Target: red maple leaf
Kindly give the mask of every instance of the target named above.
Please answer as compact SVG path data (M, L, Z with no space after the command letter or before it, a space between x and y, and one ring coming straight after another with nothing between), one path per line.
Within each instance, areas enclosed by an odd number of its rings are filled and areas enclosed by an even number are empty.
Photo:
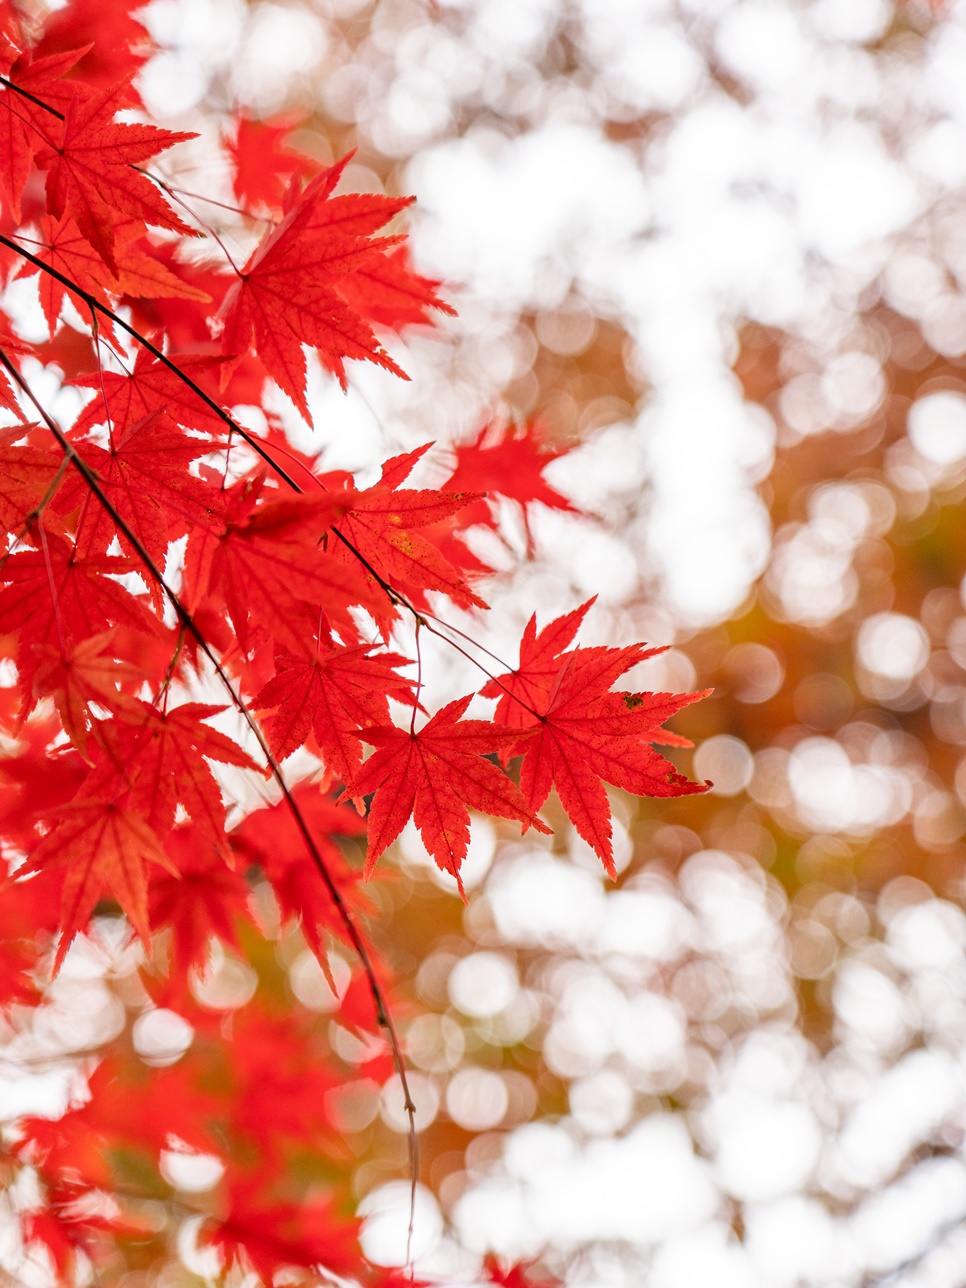
M0 580L8 583L0 592L0 617L6 630L19 631L17 663L23 685L30 689L38 662L34 644L57 644L68 647L119 624L157 636L167 633L158 620L147 608L144 597L136 597L112 578L135 570L135 565L126 557L102 555L80 558L72 544L51 532L41 531L37 539L41 549L23 551L8 557L0 572Z
M301 1202L272 1201L262 1193L257 1182L248 1180L234 1185L229 1195L227 1213L201 1230L201 1241L219 1249L230 1267L248 1263L267 1285L275 1282L275 1273L284 1267L324 1266L329 1271L350 1273L357 1263L358 1251L356 1226L335 1213L330 1198L321 1197Z
M312 181L281 223L266 235L243 269L224 300L223 352L233 356L245 355L252 341L271 376L292 399L307 421L310 415L305 396L306 367L302 344L314 345L326 366L347 386L343 358L367 359L405 378L405 374L383 350L365 319L346 300L338 289L348 277L377 261L398 239L389 238L372 239L369 234L409 203L404 199L347 196L329 200L348 157Z
M97 472L103 492L155 564L163 565L169 542L199 524L215 528L221 524L222 494L187 471L191 462L212 450L208 441L188 436L168 422L163 411L157 411L114 432L108 449L82 439L74 444L79 455ZM85 480L72 470L70 478L57 494L57 509L66 515L79 505L75 547L82 556L106 552L117 531L115 518L90 491ZM139 552L122 531L117 533L122 548L136 557ZM161 602L155 585L156 605Z
M165 840L165 849L177 871L151 869L149 892L149 918L152 930L170 927L169 975L177 983L184 984L191 968L205 968L209 958L212 935L233 947L238 947L237 923L252 920L248 902L249 888L242 874L228 866L207 835L198 827L183 825L174 829Z
M22 871L24 875L54 867L66 868L61 905L62 934L53 969L57 972L75 935L84 929L98 900L106 894L116 899L145 945L149 943L150 933L147 912L147 882L144 865L149 862L172 868L156 834L143 815L118 803L114 796L89 796L58 807L56 823L34 850Z
M65 49L86 46L77 67L85 86L103 86L113 83L123 74L129 75L151 56L155 48L146 28L130 11L144 10L140 0L69 0L63 7L46 15L43 30L36 48L36 53L49 54ZM132 102L136 106L140 100L132 92Z
M126 374L101 371L75 378L71 384L95 390L96 395L81 412L74 424L72 433L76 438L109 421L117 428L133 423L158 410L164 410L170 419L185 428L220 435L226 424L184 379L144 349L138 349L132 370ZM201 354L177 354L177 365L189 380L204 387L206 393L211 394L206 378L222 364L224 360Z
M21 217L21 199L28 179L35 154L45 146L46 130L56 119L56 111L63 113L74 99L86 97L86 88L78 83L61 79L85 53L85 49L76 49L34 60L29 51L19 55L5 73L11 84L0 96L0 190L14 220L19 224ZM53 111L44 111L43 102Z
M34 691L39 696L50 695L57 707L65 732L79 752L86 756L88 735L99 723L91 716L90 705L94 701L103 709L114 714L130 716L138 711L138 700L118 690L119 682L141 682L143 670L117 655L116 629L80 641L67 651L49 644L35 646L39 662L34 677Z
M348 784L343 796L359 797L375 792L369 811L365 876L369 875L379 857L396 838L412 816L426 846L441 870L451 872L463 894L460 870L469 839L469 807L494 816L511 819L545 832L550 830L528 808L515 784L485 757L516 740L516 734L483 720L461 720L473 695L448 703L418 732L392 726L362 730L359 736L377 749Z
M295 173L304 173L309 163L307 158L284 144L285 140L306 118L304 112L290 112L265 120L257 120L239 112L235 119L233 132L226 138L226 147L234 165L233 186L236 198L243 205L272 210L280 207L288 180Z
M376 653L370 645L336 646L330 636L321 635L317 649L296 655L282 651L276 655L276 674L253 701L254 708L277 708L265 723L265 732L275 757L283 760L314 734L332 775L346 781L362 763L362 749L356 731L368 726L389 724L388 697L404 702L411 699L413 681L399 676L394 668L409 661L396 653Z
M484 696L500 698L496 718L520 732L509 754L524 754L519 786L530 810L540 810L554 785L573 826L600 857L608 874L615 878L610 808L603 781L638 795L669 797L704 792L710 784L692 783L649 745L662 739L660 725L682 707L705 696L711 691L687 694L611 692L612 683L633 666L660 651L643 646L579 648L559 653L572 639L589 605L584 605L536 634L535 618L531 618L524 636L521 670L495 677L481 691Z
M439 281L421 276L413 271L408 245L402 244L367 264L345 279L339 288L343 298L372 324L397 330L406 325L427 324L430 320L430 309L455 317L457 311L438 296Z
M333 902L323 884L287 802L282 802L251 812L229 836L237 855L246 862L259 864L275 893L284 921L300 923L306 941L327 972L325 933L345 941L346 929ZM370 901L360 892L357 873L346 866L345 858L333 841L332 835L357 836L365 832L365 823L351 806L338 806L314 784L302 784L291 794L345 902L356 912L371 910Z
M180 803L207 842L227 850L225 835L225 809L220 790L207 762L209 760L261 773L258 766L236 742L204 722L225 708L190 702L164 712L144 702L138 702L137 718L125 723L113 722L105 731L106 758L92 774L91 789L103 792L110 785L115 796L124 791L130 804L141 812L155 830L163 836L174 826L177 807Z
M27 517L40 503L55 479L63 462L62 453L32 443L22 444L18 442L33 429L29 424L0 429L0 521L7 531L18 532L23 526Z
M454 470L443 486L456 492L478 490L489 497L500 496L516 501L523 507L525 519L529 508L535 502L563 512L580 513L571 501L545 481L544 472L549 465L567 454L567 448L551 448L547 442L547 433L541 421L535 418L518 427L490 423L483 426L473 440L456 446ZM493 524L492 506L477 505L463 521Z
M127 81L123 81L81 102L74 100L69 104L61 132L50 131L51 144L38 153L37 163L48 171L47 190L50 212L59 217L67 211L107 265L115 267L114 241L118 212L145 223L189 234L193 232L162 198L157 187L136 168L136 164L181 141L196 137L194 132L172 132L149 125L113 122L114 113L126 106Z
M344 562L361 556L378 575L420 605L425 603L424 592L430 590L445 594L462 607L486 607L485 602L470 588L461 572L418 529L443 522L480 497L478 493L463 494L429 489L399 488L418 460L432 444L427 444L413 451L392 458L384 464L379 483L346 499L344 505L345 513L334 526L352 545L339 553Z
M311 610L317 622L324 603L326 616L345 638L356 639L359 631L348 609L354 604L378 611L380 600L359 567L340 558L323 540L325 532L344 507L341 499L321 492L308 497L265 490L265 474L242 480L226 493L227 516L222 530L194 531L189 540L185 562L185 590L192 606L213 592L223 597L242 648L249 649L269 628L277 644L297 653L303 649L306 611Z

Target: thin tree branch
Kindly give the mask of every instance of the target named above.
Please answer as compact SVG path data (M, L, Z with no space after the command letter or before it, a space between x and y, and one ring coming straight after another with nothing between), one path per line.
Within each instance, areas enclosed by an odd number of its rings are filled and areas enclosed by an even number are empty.
M404 1095L404 1105L409 1121L409 1149L411 1170L415 1178L418 1160L415 1126L415 1108L410 1091L401 1047L392 1017L376 975L368 948L292 794L279 765L254 717L188 610L134 532L103 490L96 473L80 455L60 427L38 400L29 385L4 350L0 347L0 362L35 408L70 462L118 530L130 544L152 579L163 591L178 617L183 629L190 634L211 664L235 708L243 718L258 744L272 777L278 786L306 847L333 903L351 944L362 965L373 1001L378 1026L385 1029L396 1069Z

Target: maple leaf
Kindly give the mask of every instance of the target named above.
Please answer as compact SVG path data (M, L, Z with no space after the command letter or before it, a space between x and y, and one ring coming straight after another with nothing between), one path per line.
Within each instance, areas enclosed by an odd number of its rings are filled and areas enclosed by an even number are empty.
M310 733L314 734L331 772L343 781L349 778L361 764L362 748L356 733L361 728L389 723L388 698L411 702L413 681L398 676L393 668L409 662L395 652L371 656L373 648L367 645L348 647L334 645L330 636L311 654L277 653L275 675L252 702L255 708L278 708L265 722L265 732L274 755L281 761L303 744Z
M352 549L343 550L340 557L345 561L358 552L379 576L421 604L424 591L431 590L444 593L462 607L487 607L485 603L469 586L463 576L431 541L422 536L416 529L443 522L480 497L478 493L461 494L429 489L401 489L400 485L408 476L417 461L432 444L427 444L413 451L392 458L384 464L379 484L346 498L344 505L345 513L334 526L350 541Z
M41 103L56 111L65 112L74 100L85 98L87 91L82 84L61 79L87 51L81 47L35 59L30 50L20 54L5 74L13 87L0 94L0 190L15 222L19 223L21 218L20 205L35 153L45 146L45 128L51 124L51 113L46 111Z
M119 805L114 797L91 796L58 807L56 824L33 851L22 873L26 875L50 867L64 867L66 871L62 894L61 917L62 933L53 968L57 973L76 934L84 929L98 900L106 893L116 899L144 944L149 945L150 933L147 911L147 882L143 866L149 862L172 868L156 834L143 815Z
M533 616L524 634L520 670L495 677L481 690L482 696L500 697L496 718L519 733L509 754L523 754L519 788L530 810L540 810L555 785L563 806L577 831L597 853L609 875L615 878L610 807L603 785L605 781L640 796L671 797L706 791L710 785L691 782L649 744L660 740L660 725L680 708L711 693L669 694L610 692L614 681L633 666L660 651L642 646L581 648L560 652L572 640L590 604L557 619L537 635Z
M119 691L118 682L139 681L143 675L141 669L116 655L116 630L111 630L82 640L65 652L58 647L44 644L35 646L38 658L34 681L35 694L52 696L65 731L79 752L86 757L88 735L94 724L88 705L93 702L112 713L131 716L137 713L139 705L135 699Z
M73 444L79 455L96 471L102 489L116 511L157 565L163 565L169 542L196 525L217 527L221 518L222 494L188 472L188 464L211 450L211 444L202 439L189 437L166 421L165 412L158 410L133 423L126 424L114 433L107 449L83 440ZM75 470L70 479L59 491L56 504L60 513L67 514L79 505L75 546L82 556L106 552L117 531L115 520ZM136 556L138 552L124 533L117 533L121 547Z
M55 890L56 882L35 877L23 880L6 880L0 893L0 1008L7 1008L12 1003L37 1005L42 991L36 973L40 937L55 933L58 924L59 898Z
M516 734L483 720L461 720L472 698L472 694L443 706L420 731L406 731L393 726L361 730L359 736L377 748L347 785L342 797L359 797L375 792L369 811L368 840L365 873L368 877L381 853L397 838L411 815L427 848L441 870L452 873L463 895L460 867L468 849L470 807L487 814L519 821L525 830L532 825L542 831L549 831L527 806L515 784L485 757L516 740Z
M72 1276L78 1253L84 1253L84 1260L93 1259L95 1233L110 1233L114 1238L135 1237L142 1241L151 1234L151 1224L125 1214L114 1197L103 1191L92 1190L69 1178L50 1177L46 1189L46 1207L24 1211L21 1217L23 1236L27 1244L40 1244L47 1250L59 1275L65 1281Z
M184 984L192 967L204 968L208 962L212 935L234 947L238 947L237 922L251 920L248 902L249 888L243 876L225 863L224 858L201 829L185 825L176 828L165 840L165 850L177 871L151 869L149 892L149 920L153 930L169 926L172 937L168 971L175 982Z
M305 396L306 367L302 344L314 345L325 364L346 388L344 358L366 359L408 379L381 347L367 322L341 295L338 288L345 279L378 259L397 239L368 237L372 228L381 226L408 202L383 198L367 198L365 205L345 197L326 205L346 160L315 178L276 228L267 233L228 292L221 308L224 316L223 351L232 356L244 355L252 341L268 372L294 402L307 421L311 418Z
M226 494L227 515L222 531L195 532L190 536L185 559L185 592L192 606L212 592L222 595L242 648L247 649L270 628L276 642L296 653L304 646L300 630L306 604L318 611L323 602L334 625L354 636L357 630L348 610L351 603L374 608L378 601L357 566L346 565L321 545L322 534L339 512L339 499L320 493L313 496L286 496L278 500L270 491L262 501L265 478L263 474L242 480Z
M346 930L306 848L304 839L285 801L252 812L229 834L234 851L247 862L259 864L275 892L284 921L300 922L306 941L325 971L329 971L324 937L327 932L345 942ZM346 867L344 857L331 839L332 835L357 836L365 832L365 823L350 806L337 806L313 784L303 784L293 790L292 796L345 902L356 912L371 911L372 906L359 890L357 873Z
M75 98L68 107L60 137L38 153L37 164L48 170L47 191L50 212L57 217L69 211L81 231L109 267L115 267L114 243L117 211L148 224L192 234L193 230L179 218L162 198L156 186L136 169L134 165L181 141L198 136L193 132L173 132L142 124L116 123L111 118L126 104L124 100L128 84L127 79L79 103Z
M224 422L184 379L143 349L139 349L130 373L125 374L103 371L78 377L71 381L72 385L94 389L97 395L79 414L71 432L76 438L109 421L117 428L131 424L161 409L170 419L185 428L219 434L224 430ZM179 369L197 384L220 365L222 360L199 354L179 354L177 358Z
M493 1254L487 1254L484 1260L483 1266L488 1282L501 1288L564 1288L563 1282L555 1278L542 1276L538 1279L532 1277L529 1272L537 1262L533 1260L506 1264Z
M304 112L290 112L265 120L257 120L243 114L236 115L233 129L226 140L227 149L234 166L232 181L236 198L242 204L261 208L276 209L281 203L288 178L294 173L303 172L308 159L285 144L285 140L306 118Z
M138 700L138 721L120 725L114 722L103 731L107 758L92 774L92 789L101 790L112 784L115 795L122 787L131 803L161 836L174 827L177 805L181 805L209 843L225 848L225 809L220 790L206 760L210 760L261 773L259 767L237 743L203 722L223 711L223 707L190 702L164 712Z
M344 280L340 287L342 297L368 320L376 325L398 330L405 325L425 324L430 321L430 309L455 317L457 311L440 298L437 291L441 283L414 273L408 248L404 243L372 261Z
M81 233L72 217L66 215L57 221L47 214L41 218L41 244L34 250L38 259L75 283L89 295L105 305L109 304L107 291L114 283L114 276L98 253ZM22 262L20 275L26 277L37 274L40 302L51 336L56 330L68 289L62 281L29 262Z
M155 48L147 29L130 11L144 11L140 0L68 0L68 4L45 16L43 29L35 52L45 54L82 45L86 47L77 69L83 76L83 85L95 87L112 83L122 74L129 75L151 56ZM136 93L131 92L133 105L140 103Z
M46 448L29 444L17 445L33 426L21 425L0 429L0 520L6 531L15 533L23 527L27 515L35 511L56 477L63 460L62 454Z
M158 636L167 633L145 604L112 578L132 571L135 565L126 557L102 555L80 558L71 543L45 530L37 537L42 549L18 552L7 558L0 572L0 580L8 583L0 592L0 617L6 630L19 631L17 662L22 683L29 691L38 662L34 644L62 644L68 647L107 630L113 625L125 625L141 632Z
M276 1272L285 1267L323 1266L336 1273L352 1271L358 1258L356 1225L336 1216L330 1198L319 1198L300 1203L271 1201L262 1194L257 1183L248 1181L232 1186L226 1215L202 1228L200 1241L219 1249L230 1268L248 1262L266 1284L274 1283Z
M520 661L517 669L489 680L480 691L482 697L499 699L494 715L494 723L521 730L532 726L535 717L544 707L560 669L563 652L574 639L583 620L596 598L592 597L576 609L553 620L538 633L536 627L536 614L532 614L525 627L520 646ZM506 765L514 753L509 749L501 753L501 759ZM663 651L657 648L651 655Z
M582 513L571 501L545 481L544 472L549 465L567 454L568 448L551 449L547 443L547 430L537 417L518 427L490 423L483 426L473 440L456 446L453 472L443 485L446 489L459 492L476 490L487 494L487 501L477 503L460 517L464 524L479 523L495 527L496 506L490 498L501 496L516 502L522 507L529 549L534 548L530 525L530 507L536 503L559 511L577 514Z
M234 1084L231 1129L255 1144L264 1159L279 1158L286 1142L318 1141L332 1155L344 1144L329 1112L330 1093L341 1080L334 1069L321 1060L306 1060L306 1052L314 1025L310 1016L272 1014L254 1003L237 1016L237 1040L246 1053L233 1070Z

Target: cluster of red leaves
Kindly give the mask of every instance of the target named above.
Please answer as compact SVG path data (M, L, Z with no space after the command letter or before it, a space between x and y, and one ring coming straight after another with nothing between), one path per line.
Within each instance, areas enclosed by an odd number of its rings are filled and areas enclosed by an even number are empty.
M428 715L409 659L389 645L392 632L432 624L439 599L466 609L486 607L472 583L483 567L459 536L475 524L497 525L494 497L572 509L542 476L551 459L536 428L507 437L489 430L459 450L451 479L439 489L404 486L426 447L386 461L379 482L365 488L292 449L269 413L260 438L243 429L229 411L275 382L308 421L306 347L345 385L347 358L403 374L378 337L450 310L410 264L401 235L385 231L410 199L335 192L349 158L315 169L282 147L290 121L258 123L239 115L224 134L239 208L233 234L254 244L243 266L231 262L218 239L182 258L204 226L156 168L160 154L195 137L146 124L134 84L133 5L72 0L45 28L27 29L11 6L0 4L0 245L6 278L35 276L49 339L35 344L18 337L15 318L0 317L1 402L7 426L0 431L0 647L13 681L0 694L7 757L0 772L0 823L10 875L0 895L0 998L9 1005L35 1002L95 913L122 912L145 949L145 1005L184 1015L195 1034L191 1063L98 1064L60 1119L24 1119L8 1152L11 1165L32 1169L38 1200L21 1213L26 1244L43 1246L64 1283L120 1242L151 1237L119 1194L116 1158L134 1149L153 1161L145 1199L172 1195L161 1161L165 1153L215 1154L226 1170L213 1207L202 1207L201 1241L270 1282L283 1266L317 1267L389 1284L393 1275L362 1266L347 1200L322 1167L292 1162L308 1149L325 1162L345 1152L332 1097L347 1079L386 1080L393 1065L384 1043L348 1069L320 1036L254 1000L233 1017L233 1045L223 1043L222 1018L191 992L217 940L236 952L263 932L250 900L253 878L268 883L283 924L297 923L326 973L333 940L361 952L359 876L333 838L367 834L366 875L412 817L436 863L459 882L473 810L547 832L539 813L554 785L567 815L613 874L607 782L640 794L666 797L700 790L654 750L663 721L696 696L612 691L615 681L654 649L570 647L589 605L523 635L519 668L484 682L478 697L498 700L492 719L467 718L471 693ZM34 395L25 373L55 363L85 403L71 423L61 423ZM338 1003L339 1023L354 1031L371 1025L384 983L368 959ZM233 819L219 776L273 784L277 802ZM489 1264L493 1283L524 1283L524 1271ZM278 766L299 751L304 781L293 786Z

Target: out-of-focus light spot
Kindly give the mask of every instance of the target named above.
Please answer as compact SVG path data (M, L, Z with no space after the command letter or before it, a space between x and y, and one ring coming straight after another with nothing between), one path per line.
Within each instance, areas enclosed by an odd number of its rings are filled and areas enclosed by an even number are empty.
M620 102L638 111L671 111L680 106L702 80L705 70L703 61L677 31L667 25L655 23L630 31L622 24L597 22L597 26L611 29L598 44L608 46L607 52L600 57L601 71L608 89Z
M453 1121L468 1131L484 1131L498 1126L503 1119L509 1107L508 1091L500 1074L490 1070L478 1068L466 1068L457 1072L450 1080L446 1089L446 1109Z
M866 43L878 39L887 28L893 12L886 0L850 0L846 6L835 0L819 0L809 8L808 18L827 40Z
M828 929L819 922L811 919L803 919L791 925L788 935L792 966L797 977L807 979L819 979L829 972L836 959L836 946L834 937Z
M718 52L727 67L755 88L777 87L796 76L811 54L811 45L794 11L762 0L747 0L743 4L730 8L719 25L716 42Z
M328 957L329 970L335 987L335 992L323 972L321 966L312 951L305 950L296 958L291 967L289 976L292 989L301 1004L314 1011L325 1013L336 1011L351 979L351 969L342 957L332 952Z
M615 1048L643 1075L642 1084L649 1091L659 1094L673 1090L684 1077L687 1036L687 1015L677 1002L658 995L645 993L631 1001L623 1022L615 1032Z
M566 356L575 356L585 351L593 341L596 331L596 322L592 314L585 309L571 307L539 313L536 320L536 335L542 346L559 355Z
M819 1201L801 1196L780 1199L772 1203L751 1205L745 1212L746 1234L745 1245L762 1282L780 1288L798 1283L828 1283L838 1268L834 1262L836 1240L833 1220Z
M830 620L845 611L855 599L858 583L851 565L853 545L841 532L833 532L827 524L809 525L787 525L778 535L773 558L765 579L766 587L779 597L781 613L788 619L810 625Z
M572 866L531 851L516 861L503 861L495 871L488 884L487 894L498 930L504 939L517 943L542 943L548 946L583 945L596 935L604 914L604 900L599 879Z
M777 938L758 867L746 868L729 855L717 850L705 850L692 855L681 869L680 882L682 891L700 919L700 926L696 932L696 941L706 944L710 951L737 951L749 944L761 950Z
M939 969L956 969L961 967L966 950L966 916L960 908L945 900L928 899L923 902L902 908L890 919L887 930L887 940L898 961L910 971L931 967Z
M922 1249L928 1249L934 1240L942 1241L942 1231L952 1225L961 1223L966 1212L966 1173L960 1160L951 1158L932 1158L918 1163L905 1175L879 1193L871 1195L863 1202L849 1222L849 1233L862 1250L872 1271L881 1271L884 1277L892 1277L895 1268L910 1260L918 1263ZM959 1276L932 1278L932 1282L952 1284Z
M854 706L854 698L851 688L838 676L823 671L805 677L795 689L794 700L795 712L801 722L814 729L824 730L838 728L850 715Z
M753 776L749 786L749 793L755 801L772 809L780 809L792 805L793 797L788 778L788 765L791 753L782 748L773 747L764 749L756 753Z
M165 1180L176 1189L186 1192L199 1193L212 1189L224 1174L225 1166L221 1159L213 1155L173 1149L160 1152L159 1169Z
M425 1075L416 1071L407 1071L407 1082L415 1110L415 1125L417 1131L426 1129L436 1118L440 1103L439 1092L434 1081ZM398 1075L394 1074L385 1084L380 1097L379 1112L383 1121L393 1132L407 1134L411 1125L405 1107L405 1098Z
M918 621L898 613L880 613L867 618L859 628L856 645L858 658L865 669L888 680L908 682L924 667L929 656L930 644L926 632Z
M822 254L833 260L854 254L860 247L897 230L914 215L918 202L912 179L902 166L891 158L872 129L851 122L833 128L823 139L813 135L803 153L796 177L799 203L798 216L803 235Z
M934 260L913 252L901 251L885 267L883 277L883 291L886 301L899 312L910 317L921 317L943 289L944 271Z
M606 895L605 914L598 936L599 951L663 961L673 960L684 952L692 941L693 927L691 916L678 899L669 892L656 888L625 888Z
M966 305L959 296L947 293L929 305L922 319L922 330L925 339L937 352L947 357L957 357L966 352Z
M194 1031L190 1023L174 1012L165 1008L156 1008L143 1013L134 1023L132 1034L134 1048L145 1062L154 1066L166 1066L174 1063L187 1051L193 1039Z
M246 33L244 45L232 64L232 81L239 100L243 102L255 102L263 112L274 110L284 102L288 82L293 78L307 73L324 57L328 44L326 26L317 16L301 9L270 3L261 3L253 9Z
M207 90L207 79L198 63L192 58L176 50L169 52L162 52L149 61L139 75L139 88L149 113L161 120L181 115L197 106Z
M718 1128L718 1147L716 1153L716 1171L724 1188L742 1201L760 1202L774 1199L805 1184L818 1159L821 1137L814 1115L804 1105L782 1103L769 1105L746 1105L726 1111Z
M966 831L966 815L956 799L949 793L941 791L931 791L916 803L913 819L913 833L917 844L927 851L940 851L954 844Z
M743 643L732 648L725 657L722 668L730 683L732 692L739 701L750 704L765 702L777 693L784 679L785 670L782 662L772 649L757 643Z
M332 1088L325 1093L325 1110L338 1130L344 1132L361 1132L373 1121L379 1112L379 1084L372 1079L362 1077Z
M899 989L886 975L866 962L855 959L846 959L839 966L833 992L833 1001L838 1023L843 1026L850 1038L880 1049L891 1050L898 1047L906 1034L906 1007Z
M243 1006L254 995L258 982L258 975L247 963L226 954L219 941L213 941L210 964L204 973L193 971L190 980L192 994L201 1005L215 1010L230 1010Z
M951 390L943 390L921 396L910 408L908 416L908 434L917 451L930 462L940 465L950 465L966 456L966 397Z
M837 1170L851 1185L865 1187L880 1185L889 1178L918 1141L923 1140L961 1103L962 1071L956 1058L948 1053L931 1049L914 1051L904 1056L880 1077L861 1099L842 1129L838 1143Z
M907 776L892 765L860 763L854 765L840 743L824 737L805 738L794 748L788 763L788 780L799 816L807 826L820 831L846 831L865 833L898 821L909 809L913 797Z
M465 1042L462 1029L453 1017L429 1012L417 1016L407 1029L405 1039L405 1048L408 1058L421 1068L433 1072L444 1072L458 1065L464 1052Z
M465 1015L473 1017L492 1016L505 1009L517 995L519 988L516 969L506 957L490 952L478 952L462 959L454 968L449 981L449 994L454 1005Z
M563 121L552 121L514 140L479 130L464 138L435 145L410 162L406 182L410 190L420 192L420 207L433 234L423 241L437 271L462 280L472 272L472 289L483 298L520 301L533 298L540 263L566 254L593 227L595 237L618 242L641 230L650 219L650 204L643 178L628 153L591 130Z
M823 375L823 385L827 400L840 427L847 427L863 420L873 412L884 396L886 388L881 366L877 359L866 353L858 352L849 352L838 355L830 362Z
M432 1193L421 1184L416 1186L411 1240L410 1232L411 1189L409 1183L393 1181L367 1194L359 1205L358 1214L365 1219L359 1239L366 1259L379 1266L403 1265L409 1252L415 1258L424 1257L434 1249L442 1236L443 1224L438 1204Z
M453 1215L461 1237L470 1248L511 1247L517 1254L536 1253L549 1244L565 1252L588 1241L615 1239L643 1248L699 1230L714 1210L719 1198L703 1161L696 1158L686 1125L670 1113L654 1113L620 1139L592 1141L578 1154L560 1129L555 1134L563 1138L557 1151L540 1148L531 1156L525 1140L509 1142L507 1154L508 1177L488 1179L459 1200ZM599 1203L600 1194L607 1194L607 1204Z
M751 780L754 768L753 756L746 744L738 738L725 734L713 736L701 743L694 755L694 775L699 780L711 780L713 784L712 791L715 795L728 796L737 795L747 787Z
M626 1078L614 1070L605 1069L589 1077L571 1083L568 1094L570 1113L579 1128L588 1134L599 1135L611 1135L621 1130L629 1121L633 1108L633 1092Z

